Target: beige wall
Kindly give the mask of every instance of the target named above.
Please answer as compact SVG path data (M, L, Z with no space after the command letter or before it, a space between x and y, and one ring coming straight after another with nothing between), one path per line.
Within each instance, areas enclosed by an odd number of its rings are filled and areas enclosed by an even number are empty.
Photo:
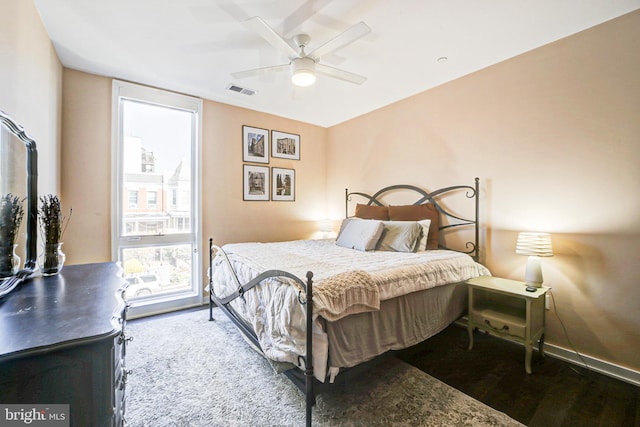
M64 68L63 76L63 108L62 135L63 139L62 154L63 163L62 176L63 199L66 206L73 208L72 219L64 237L64 250L69 264L111 261L111 255L111 79Z
M304 123L211 101L204 101L203 141L203 225L204 237L213 237L216 244L244 241L279 241L306 238L311 238L318 230L319 222L326 217L326 145L326 129ZM242 162L242 125L287 132L300 135L301 160L271 158L269 167L291 168L295 170L295 202L271 201L243 201Z
M346 187L356 190L374 190L397 182L421 185L434 189L453 184L472 183L473 177L481 177L481 211L483 227L483 260L495 275L518 279L523 278L526 259L514 254L517 231L551 231L556 255L543 261L546 284L552 287L559 314L575 347L587 355L640 371L640 285L640 110L640 10L615 20L509 60L329 129L327 183L330 216L338 219L343 213L342 191ZM556 313L548 311L548 343L570 348Z
M203 115L202 168L203 235L205 246L210 236L218 244L250 240L263 241L287 240L312 237L318 228L318 224L326 215L325 149L326 129L315 126L211 101L204 101ZM111 174L111 79L65 68L64 72L63 113L63 191L65 203L73 208L73 220L65 238L65 253L70 264L111 260L110 211L112 187ZM301 161L272 158L268 166L294 169L296 173L295 202L255 202L243 201L242 164L242 125L279 130L301 135Z
M62 67L40 19L39 15L31 1L17 0L1 0L0 5L0 109L8 114L17 122L24 127L27 133L36 141L39 157L46 160L40 162L38 184L40 194L59 193L60 109L62 85Z

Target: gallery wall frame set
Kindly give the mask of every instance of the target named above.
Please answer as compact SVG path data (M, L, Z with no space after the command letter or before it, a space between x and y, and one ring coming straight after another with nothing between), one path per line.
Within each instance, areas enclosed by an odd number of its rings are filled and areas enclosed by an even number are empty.
M242 140L243 154L243 161L254 163L269 163L269 155L275 158L281 158L295 160L300 160L300 135L274 130L271 131L271 144L269 130L261 128L244 125L242 126L243 136ZM268 149L271 146L271 151Z
M270 168L265 166L243 164L243 200L248 201L269 201L271 192L271 200L276 201L295 201L295 169L272 167L270 175Z
M295 201L295 170L290 168L271 167L254 164L243 164L243 201ZM242 140L243 162L266 164L270 163L270 157L294 160L300 160L300 135L274 130L270 133L268 129L251 126L242 125Z

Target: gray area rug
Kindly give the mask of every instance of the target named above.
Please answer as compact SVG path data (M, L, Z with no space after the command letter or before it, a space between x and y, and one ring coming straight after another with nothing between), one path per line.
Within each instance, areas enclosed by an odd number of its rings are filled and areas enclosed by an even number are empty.
M215 322L209 322L207 309L156 318L133 321L127 324L127 334L134 337L128 346L126 364L134 373L129 376L126 418L130 427L193 426L305 426L305 396L284 375L275 373L270 364L245 341L232 323L217 308L214 312ZM331 394L319 396L313 410L313 426L522 426L518 422L399 360L391 357L376 368L335 389Z

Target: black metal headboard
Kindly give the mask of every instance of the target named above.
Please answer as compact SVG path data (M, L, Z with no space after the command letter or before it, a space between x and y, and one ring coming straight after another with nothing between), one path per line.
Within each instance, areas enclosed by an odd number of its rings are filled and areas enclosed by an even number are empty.
M479 260L479 179L476 176L474 186L464 185L459 185L442 188L431 192L428 192L418 187L411 185L394 185L383 188L372 195L359 192L350 192L345 188L345 217L349 217L349 206L352 196L360 196L367 200L366 204L370 206L386 206L380 200L384 195L397 190L406 190L417 193L419 197L412 205L419 205L425 203L430 203L434 205L437 211L451 222L444 223L440 220L439 230L453 229L459 227L474 227L474 241L469 241L465 243L466 251L449 248L439 242L439 249L450 249L469 254L477 263ZM466 198L473 199L475 210L474 218L464 218L454 214L443 207L440 201L444 196L460 190L466 190L465 193Z

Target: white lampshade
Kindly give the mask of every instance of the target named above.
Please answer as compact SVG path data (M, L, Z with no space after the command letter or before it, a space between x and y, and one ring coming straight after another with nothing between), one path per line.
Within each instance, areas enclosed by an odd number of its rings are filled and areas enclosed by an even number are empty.
M312 85L316 82L315 67L315 63L312 59L304 57L296 59L291 63L292 69L292 75L291 80L294 85L303 87Z
M543 277L541 267L540 257L546 257L553 256L551 237L549 233L525 232L521 232L518 236L516 247L516 253L520 255L529 255L525 276L526 283L528 289L541 287L543 282Z
M333 223L330 219L326 218L320 222L319 229L319 231L324 233L328 233L333 231Z
M519 233L516 248L516 253L520 255L538 256L540 257L553 256L552 243L550 233L526 232Z

